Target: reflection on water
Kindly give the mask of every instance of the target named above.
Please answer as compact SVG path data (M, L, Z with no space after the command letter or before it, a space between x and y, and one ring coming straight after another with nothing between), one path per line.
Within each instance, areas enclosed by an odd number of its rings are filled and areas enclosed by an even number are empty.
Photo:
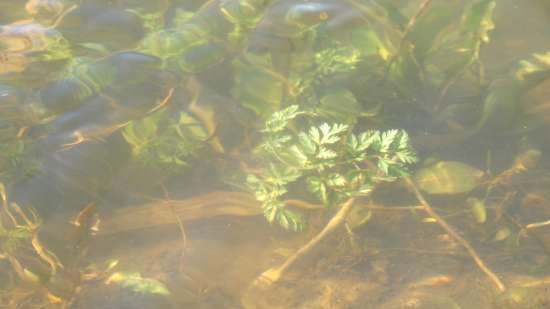
M4 0L0 4L0 308L382 308L549 308L550 224L550 146L550 8L545 1L479 0L458 1L332 0L174 0L152 1L126 0Z

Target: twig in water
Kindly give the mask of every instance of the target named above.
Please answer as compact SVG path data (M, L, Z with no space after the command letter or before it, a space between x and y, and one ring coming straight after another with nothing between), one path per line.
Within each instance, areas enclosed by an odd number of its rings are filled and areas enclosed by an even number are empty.
M511 215L504 211L503 216L509 221L515 225L520 231L520 235L522 235L535 241L542 249L547 256L550 257L550 249L546 244L536 233L536 232L528 229L524 226L517 220Z
M532 223L526 225L525 227L527 230L532 229L539 228L547 226L550 226L550 220L548 220L548 221Z
M428 214L430 216L436 219L437 224L438 224L452 237L460 244L463 246L479 268L483 271L496 286L500 292L504 292L507 288L505 286L495 273L490 269L480 257L475 250L469 243L469 242L462 237L455 231L453 227L446 222L442 217L437 214L423 196L417 187L409 177L405 178L407 185Z
M252 284L252 286L263 285L270 285L278 281L293 264L308 253L330 234L333 232L344 223L347 216L353 207L355 199L351 198L344 203L337 212L326 225L321 232L314 237L306 244L299 249L292 255L279 267L270 269L261 274Z

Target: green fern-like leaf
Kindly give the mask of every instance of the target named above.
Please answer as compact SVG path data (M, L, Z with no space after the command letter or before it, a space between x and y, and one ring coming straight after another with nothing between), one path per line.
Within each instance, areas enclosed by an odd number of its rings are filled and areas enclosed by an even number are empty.
M296 105L292 105L282 110L274 113L273 113L271 117L267 120L263 132L270 133L280 132L285 129L289 122L295 118L299 115L303 113L299 111L299 107Z
M324 123L296 132L295 126L289 129L290 121L302 112L295 105L273 115L268 121L264 130L264 140L256 154L260 156L262 167L253 175L249 175L247 181L248 186L262 204L264 215L269 223L277 222L285 229L299 230L303 225L301 217L285 208L283 198L294 184L306 184L307 191L325 206L329 207L337 205L349 197L368 196L377 182L392 181L407 174L407 164L415 163L416 159L407 134L401 130L390 130L383 132L373 130L357 134L353 133L349 125ZM307 116L315 119L318 115L308 114Z

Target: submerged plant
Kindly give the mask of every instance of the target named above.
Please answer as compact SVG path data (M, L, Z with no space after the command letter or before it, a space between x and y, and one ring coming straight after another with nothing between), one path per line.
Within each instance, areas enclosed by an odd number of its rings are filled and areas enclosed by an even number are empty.
M40 172L41 167L35 155L32 142L27 139L14 139L16 140L7 141L1 144L0 145L0 180L6 183L14 183L25 180Z
M264 167L249 174L247 178L247 184L253 190L256 197L262 204L265 217L270 222L277 222L286 229L299 230L303 228L303 219L285 206L284 198L295 183L303 183L309 193L326 207L333 207L342 203L348 199L369 195L375 185L380 182L391 181L408 174L407 166L417 161L409 142L408 135L403 130L369 131L354 134L351 125L322 123L305 127L299 130L292 129L299 125L296 121L299 117L316 118L316 115L309 112L301 111L298 106L293 105L272 115L267 121L263 130L263 139L256 152Z
M46 282L57 273L58 269L62 267L62 265L55 255L42 245L38 237L38 234L41 223L35 212L31 210L25 211L15 203L10 203L7 196L4 185L0 182L0 192L2 208L0 212L0 259L6 259L11 267L11 271L21 280L26 283L37 284ZM39 275L28 265L45 264L49 273Z
M170 165L180 167L184 167L188 166L188 160L197 155L209 137L203 126L196 120L186 113L180 113L179 118L175 119L169 117L165 110L160 110L142 119L130 122L122 131L122 135L132 148L132 154L138 161L147 166L165 166Z

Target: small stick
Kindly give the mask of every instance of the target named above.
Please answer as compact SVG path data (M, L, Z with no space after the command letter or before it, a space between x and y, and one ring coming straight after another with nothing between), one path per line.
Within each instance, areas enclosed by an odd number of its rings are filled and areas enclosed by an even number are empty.
M500 292L504 292L507 288L505 286L495 273L490 269L480 257L475 250L469 243L469 242L462 237L456 232L452 226L447 223L444 219L437 214L423 196L412 180L408 177L405 179L408 186L414 194L429 216L435 218L437 223L450 235L460 244L465 248L476 264L489 278L496 286Z
M343 204L338 211L325 226L321 232L314 237L306 244L300 248L292 255L279 267L269 269L260 275L251 285L254 286L259 284L270 285L278 281L293 264L308 253L330 234L333 232L345 222L345 219L351 210L355 200L354 198L350 198Z
M533 240L537 243L548 257L550 257L550 249L542 239L537 235L535 231L529 230L511 215L504 211L503 214L505 218L516 226L520 231L520 236L524 236Z
M525 228L526 229L532 229L539 228L543 227L548 226L550 225L550 220L548 220L548 221L532 223L526 225Z

